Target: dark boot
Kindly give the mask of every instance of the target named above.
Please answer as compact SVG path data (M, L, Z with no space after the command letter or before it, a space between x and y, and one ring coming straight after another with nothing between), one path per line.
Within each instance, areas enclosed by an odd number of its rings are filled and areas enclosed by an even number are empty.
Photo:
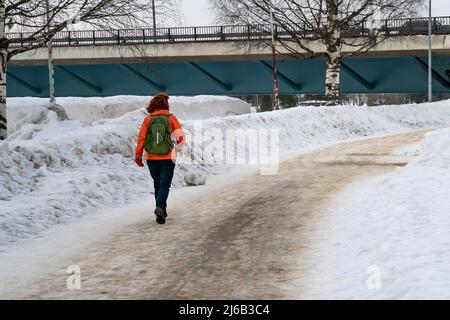
M157 207L154 212L156 216L156 222L159 224L165 224L165 210L162 208Z

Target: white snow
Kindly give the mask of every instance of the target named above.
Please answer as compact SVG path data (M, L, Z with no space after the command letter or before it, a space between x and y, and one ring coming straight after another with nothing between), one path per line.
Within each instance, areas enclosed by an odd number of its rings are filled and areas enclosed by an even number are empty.
M340 196L330 205L329 219L321 229L322 236L316 245L321 254L315 261L318 266L311 278L313 280L307 296L313 298L336 299L450 299L450 211L450 129L442 129L427 134L421 149L414 145L393 153L408 155L421 154L418 158L412 161L405 167L391 174L359 183L342 192ZM378 287L373 285L376 278L380 279Z
M89 122L104 119L116 118L123 115L128 112L135 111L144 108L148 105L151 98L150 96L114 96L101 98L96 97L92 98L69 97L57 98L57 103L63 107L71 120L78 120ZM182 97L175 96L170 98L171 110L174 113L181 119L204 119L217 116L239 115L251 112L250 106L243 101L235 98L219 96L206 96ZM27 97L28 98L9 98L7 102L7 109L8 131L10 134L16 131L25 123L31 123L39 121L46 109L48 103L48 99Z
M146 168L137 168L132 161L138 129L145 115L142 110L132 111L116 118L90 122L75 120L61 122L57 121L54 113L46 111L45 107L36 107L38 112L29 114L33 121L25 121L20 129L0 144L0 251L21 239L39 236L46 229L93 214L99 209L124 205L147 196L150 208L152 184ZM195 172L206 176L221 173L229 167L204 163L197 160L217 157L219 152L214 153L207 149L213 131L223 132L228 129L277 129L280 133L280 150L282 154L298 151L307 147L348 139L410 130L425 127L450 126L450 101L440 103L406 106L317 108L313 107L297 108L276 112L209 118L201 121L205 135L203 143L187 146L188 152L195 160L193 164L179 163L174 179L174 187L184 186L183 177L188 172ZM186 114L199 115L207 112L192 111L203 101L212 101L207 97L199 97L197 101L190 98L180 98L180 104L186 105ZM224 107L216 108L208 114L222 116L228 112L243 113L243 107L233 102L228 110ZM188 132L193 132L196 121L184 119L183 124ZM213 98L221 101L226 105L227 98ZM20 100L15 102L20 105Z

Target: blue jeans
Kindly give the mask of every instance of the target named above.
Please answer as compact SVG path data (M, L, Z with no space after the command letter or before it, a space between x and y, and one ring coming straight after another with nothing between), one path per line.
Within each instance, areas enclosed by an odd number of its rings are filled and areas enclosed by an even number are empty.
M167 201L174 173L175 165L174 160L147 160L148 168L149 166L150 173L154 181L155 197L157 207L165 209L167 208Z

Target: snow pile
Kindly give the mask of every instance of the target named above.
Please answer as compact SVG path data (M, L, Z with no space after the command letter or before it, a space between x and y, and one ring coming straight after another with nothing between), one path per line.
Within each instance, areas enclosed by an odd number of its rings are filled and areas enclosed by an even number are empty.
M404 168L386 176L366 181L343 192L341 199L332 205L334 209L330 220L321 232L327 235L321 246L328 248L317 264L322 266L317 271L314 284L315 290L309 294L315 298L364 299L450 299L450 276L448 270L450 263L450 170L450 129L442 129L426 135L421 155Z
M151 98L150 96L112 96L114 97L96 98L85 98L73 97L57 98L57 104L61 105L65 110L70 119L90 122L98 120L115 118L130 112L145 108L148 104ZM204 119L216 116L238 115L252 112L250 106L243 101L235 98L219 96L197 96L189 98L181 97L170 97L171 110L181 119ZM48 99L27 97L28 98L8 98L7 107L8 129L10 133L17 131L24 123L36 123L41 119L48 103Z
M137 133L145 115L142 110L134 111L113 119L107 119L88 123L76 120L58 122L54 112L37 107L39 116L23 126L0 145L0 246L22 238L35 236L50 226L67 222L92 213L98 208L113 207L131 202L151 193L152 183L146 168L142 169L134 165L133 156ZM192 164L180 162L177 167L174 179L174 187L184 186L184 174L193 172L206 176L220 173L231 167L202 162L202 159L216 158L220 150L214 153L208 148L211 144L213 133L234 129L277 129L280 133L280 153L297 151L305 147L358 137L403 131L426 126L442 126L450 124L450 107L448 103L444 103L391 107L376 107L296 108L277 112L212 118L200 121L186 120L182 124L191 134L200 123L203 128L203 143L190 145L186 148L188 156L194 160ZM148 196L150 212L153 197ZM185 106L192 104L186 100Z
M428 133L422 147L423 151L421 155L413 164L415 166L420 166L446 169L450 168L450 129L443 129L434 132Z
M213 128L223 131L229 129L241 129L245 130L254 129L278 129L280 133L280 151L284 153L310 146L348 139L390 133L403 132L409 129L432 128L450 125L450 101L437 102L439 103L427 104L369 107L352 107L342 106L330 108L324 107L301 107L284 110L280 112L269 112L243 115L236 117L212 118L202 123L206 131Z
M184 176L184 180L187 186L196 186L205 185L206 183L206 177L203 175L195 173L189 173Z
M181 119L197 120L211 118L246 114L251 113L251 108L249 104L239 99L225 96L197 96L192 98L178 97L170 97L171 111Z

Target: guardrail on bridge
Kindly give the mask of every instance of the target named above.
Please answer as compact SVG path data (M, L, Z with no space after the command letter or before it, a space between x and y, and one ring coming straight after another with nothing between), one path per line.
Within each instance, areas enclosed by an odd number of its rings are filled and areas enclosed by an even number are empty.
M94 30L62 31L56 34L53 40L53 45L57 47L80 46L96 46L134 44L208 42L245 41L271 38L270 25L230 25L226 26L211 26L189 27L154 28L119 30ZM428 34L428 18L410 18L408 19L378 20L373 22L370 26L365 25L343 32L345 37L367 37L376 33L388 36L423 35ZM433 34L450 34L450 17L434 17L432 25ZM33 33L8 33L8 39L14 39L10 46L18 47L35 43L30 38ZM275 32L276 38L290 38L289 34L276 28Z

